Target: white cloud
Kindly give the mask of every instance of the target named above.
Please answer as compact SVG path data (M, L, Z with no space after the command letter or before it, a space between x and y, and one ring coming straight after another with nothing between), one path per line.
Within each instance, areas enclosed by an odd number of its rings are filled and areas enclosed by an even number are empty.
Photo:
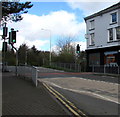
M66 0L71 8L74 9L79 9L83 11L84 16L90 15L104 9L114 4L119 2L119 0L99 0L101 1L97 0Z
M80 48L81 51L85 51L86 47L86 42L80 42L76 43L81 45Z
M50 14L46 15L39 16L30 14L24 14L23 17L24 17L22 21L21 22L13 23L9 23L8 26L15 29L15 30L19 30L19 32L17 32L17 41L16 46L18 47L23 43L25 43L30 47L34 45L38 48L36 49L42 49L42 51L45 45L48 49L50 48L46 46L49 46L50 32L51 30L51 35L53 40L54 38L54 36L59 35L75 35L81 33L79 32L84 32L85 28L85 23L83 22L79 22L76 20L76 16L72 13L70 13L66 11L60 10L62 11L51 12ZM45 29L50 29L48 30L41 30L42 28ZM53 43L52 45L54 45Z
M45 45L48 45L49 43L49 41L47 40L42 41L44 40L33 40L25 39L25 37L21 35L18 35L17 38L17 43L15 45L17 48L24 43L27 45L29 46L27 47L32 47L34 44L35 46L38 50L44 50L41 48Z
M76 49L77 44L81 45L80 46L80 51L85 51L86 47L86 42L80 41L76 41L78 42L72 42L72 44Z

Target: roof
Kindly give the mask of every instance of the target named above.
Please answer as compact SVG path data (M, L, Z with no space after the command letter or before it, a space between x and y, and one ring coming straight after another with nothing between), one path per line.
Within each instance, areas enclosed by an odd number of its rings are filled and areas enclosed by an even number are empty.
M101 15L105 13L108 13L109 12L120 8L120 2L118 2L118 3L111 6L107 8L96 13L91 15L84 18L85 22L87 20L95 17Z

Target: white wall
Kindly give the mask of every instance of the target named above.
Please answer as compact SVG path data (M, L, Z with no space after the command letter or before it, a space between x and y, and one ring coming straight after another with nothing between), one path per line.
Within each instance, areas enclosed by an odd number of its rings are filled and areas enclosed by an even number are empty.
M97 16L93 18L86 21L86 25L87 29L86 30L86 34L88 34L87 45L87 49L100 48L106 47L109 46L114 46L119 44L120 46L120 42L114 42L108 43L108 29L110 28L114 28L118 26L120 26L120 9L116 10L115 10L111 12L103 14L104 15ZM110 25L111 19L111 13L113 13L116 12L118 13L118 22L116 24ZM95 33L95 45L93 46L89 46L90 44L90 33L94 33L93 32ZM90 22L91 20L95 20L95 29L90 31L89 28L90 30ZM115 35L114 36L115 38Z

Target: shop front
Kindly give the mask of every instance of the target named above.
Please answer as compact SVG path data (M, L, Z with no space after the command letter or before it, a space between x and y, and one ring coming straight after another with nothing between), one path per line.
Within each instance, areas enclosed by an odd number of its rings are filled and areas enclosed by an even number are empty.
M86 50L87 56L87 71L91 71L91 67L94 66L120 66L120 46L113 46L115 47L100 48L88 50Z

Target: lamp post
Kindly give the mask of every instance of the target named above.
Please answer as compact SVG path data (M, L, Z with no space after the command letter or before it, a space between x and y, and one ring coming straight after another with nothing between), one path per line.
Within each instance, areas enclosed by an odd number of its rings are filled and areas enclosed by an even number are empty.
M50 49L49 60L49 64L51 67L51 30L49 29L43 29L43 28L40 30L49 31L50 35Z
M25 66L27 66L27 55L28 53L26 49L25 56Z

